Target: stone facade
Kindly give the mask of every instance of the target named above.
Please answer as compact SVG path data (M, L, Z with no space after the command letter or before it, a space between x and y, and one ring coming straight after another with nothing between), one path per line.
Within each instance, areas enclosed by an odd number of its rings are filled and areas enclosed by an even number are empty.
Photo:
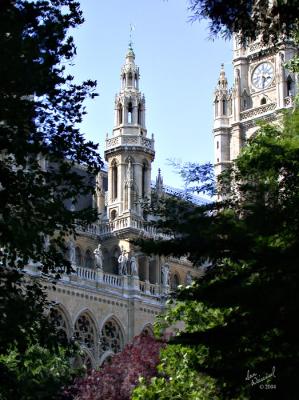
M261 119L268 121L278 120L280 110L293 106L294 97L298 90L298 76L289 71L284 67L284 63L291 59L294 55L298 53L298 49L292 41L284 39L274 47L264 47L259 41L243 46L239 43L238 38L234 37L233 60L234 82L233 87L229 89L223 65L220 74L214 96L214 141L215 169L216 175L222 172L239 153L246 141L257 129L256 122Z
M45 280L49 299L55 302L56 306L51 311L51 317L62 335L68 338L73 338L81 344L84 354L78 362L94 368L102 364L105 360L121 350L126 343L144 330L151 335L155 317L163 311L167 293L181 284L189 284L193 276L200 276L200 271L192 266L186 258L177 259L154 256L145 256L130 240L142 237L158 239L161 235L144 218L140 201L150 198L152 189L151 176L151 164L155 157L154 138L148 138L145 122L145 98L139 90L139 69L135 63L135 55L130 45L125 59L125 63L121 70L121 89L115 100L115 124L111 137L106 137L105 158L108 167L99 173L95 180L96 184L96 193L93 199L89 199L98 210L99 220L86 228L78 227L76 240L68 238L68 255L75 273L63 276L54 286ZM160 171L156 181L155 189L161 194L165 191ZM39 271L33 266L29 266L28 272L39 277Z

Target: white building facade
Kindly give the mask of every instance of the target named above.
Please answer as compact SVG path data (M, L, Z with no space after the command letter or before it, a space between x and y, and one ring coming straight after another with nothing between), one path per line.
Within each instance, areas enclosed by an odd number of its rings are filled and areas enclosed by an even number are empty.
M47 289L49 299L56 304L50 313L53 321L59 329L60 334L69 339L73 338L80 343L84 353L80 361L90 368L96 368L115 353L119 352L128 341L142 332L152 333L155 317L163 311L167 293L181 284L190 284L190 276L200 276L200 272L185 258L178 259L144 255L132 242L133 238L161 238L161 236L144 218L141 202L151 197L151 164L155 157L154 138L148 137L145 120L145 98L139 89L139 69L135 63L135 53L130 45L121 72L121 88L115 99L115 122L111 137L106 137L105 158L107 165L107 170L100 172L96 178L96 193L92 202L99 214L99 220L85 229L78 227L78 237L68 239L69 247L68 256L75 272L70 275L66 275L54 285L46 280L42 282ZM156 182L156 190L161 193L164 189L160 172ZM39 273L33 266L29 272L38 277Z
M270 122L278 120L280 111L293 106L295 96L298 91L298 76L287 69L284 64L298 53L298 49L291 40L284 39L274 47L265 47L259 41L243 46L235 36L233 46L233 68L234 80L233 87L229 89L223 65L222 65L218 82L214 95L214 127L213 131L214 137L215 168L216 176L220 173L237 157L247 140L258 129L256 122L261 119Z

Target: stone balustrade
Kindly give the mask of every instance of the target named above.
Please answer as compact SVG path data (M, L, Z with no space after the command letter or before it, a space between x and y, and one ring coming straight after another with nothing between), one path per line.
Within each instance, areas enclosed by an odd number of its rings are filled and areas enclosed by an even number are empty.
M154 140L145 137L140 135L120 135L115 137L109 138L106 139L106 143L105 150L107 150L120 146L136 146L145 148L154 151Z
M114 274L104 273L103 274L103 282L109 286L118 287L123 287L123 276L119 276Z
M92 269L88 268L81 267L77 267L77 276L82 279L87 280L96 280L96 271Z
M104 237L111 236L115 233L122 230L128 229L132 229L140 231L139 234L141 233L143 237L158 239L169 239L169 236L158 232L156 228L148 223L132 216L126 216L124 217L118 218L111 222L95 224L91 224L85 227L77 226L77 232L82 234L83 233L92 235L100 237Z

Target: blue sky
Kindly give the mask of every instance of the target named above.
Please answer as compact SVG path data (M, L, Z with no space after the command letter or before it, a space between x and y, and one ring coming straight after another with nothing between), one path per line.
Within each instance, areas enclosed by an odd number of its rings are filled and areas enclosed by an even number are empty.
M86 22L72 32L77 46L77 55L70 70L78 82L87 79L97 80L99 97L86 103L88 113L82 125L82 131L86 133L87 138L99 143L99 151L103 154L105 137L107 132L111 135L114 119L114 97L120 87L120 71L128 46L130 24L134 24L133 45L141 76L140 87L146 98L146 122L148 135L155 134L155 142L156 158L153 165L152 178L156 176L158 168L161 168L165 184L177 187L183 187L179 177L168 164L167 159L202 162L213 161L213 141L212 134L213 112L212 103L214 90L219 74L221 62L225 64L225 70L230 78L232 56L231 43L221 40L212 41L208 39L209 34L206 23L188 23L187 0L80 0Z

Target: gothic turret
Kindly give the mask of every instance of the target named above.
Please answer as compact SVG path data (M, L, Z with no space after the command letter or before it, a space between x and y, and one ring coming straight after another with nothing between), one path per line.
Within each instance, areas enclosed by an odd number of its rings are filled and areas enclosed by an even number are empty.
M222 172L225 166L230 159L229 139L229 117L231 113L231 94L228 89L228 85L227 80L224 69L224 65L222 64L217 86L215 90L214 101L214 128L213 132L214 134L215 156L215 164L216 174Z
M155 155L153 138L147 138L147 131L145 123L145 98L139 89L139 82L140 76L138 67L135 63L135 54L130 43L125 59L125 63L121 69L121 80L120 91L115 98L115 122L112 137L106 139L105 158L108 163L108 189L107 210L109 219L114 219L121 216L132 215L142 219L142 210L140 206L142 199L150 197L151 183L151 164Z

